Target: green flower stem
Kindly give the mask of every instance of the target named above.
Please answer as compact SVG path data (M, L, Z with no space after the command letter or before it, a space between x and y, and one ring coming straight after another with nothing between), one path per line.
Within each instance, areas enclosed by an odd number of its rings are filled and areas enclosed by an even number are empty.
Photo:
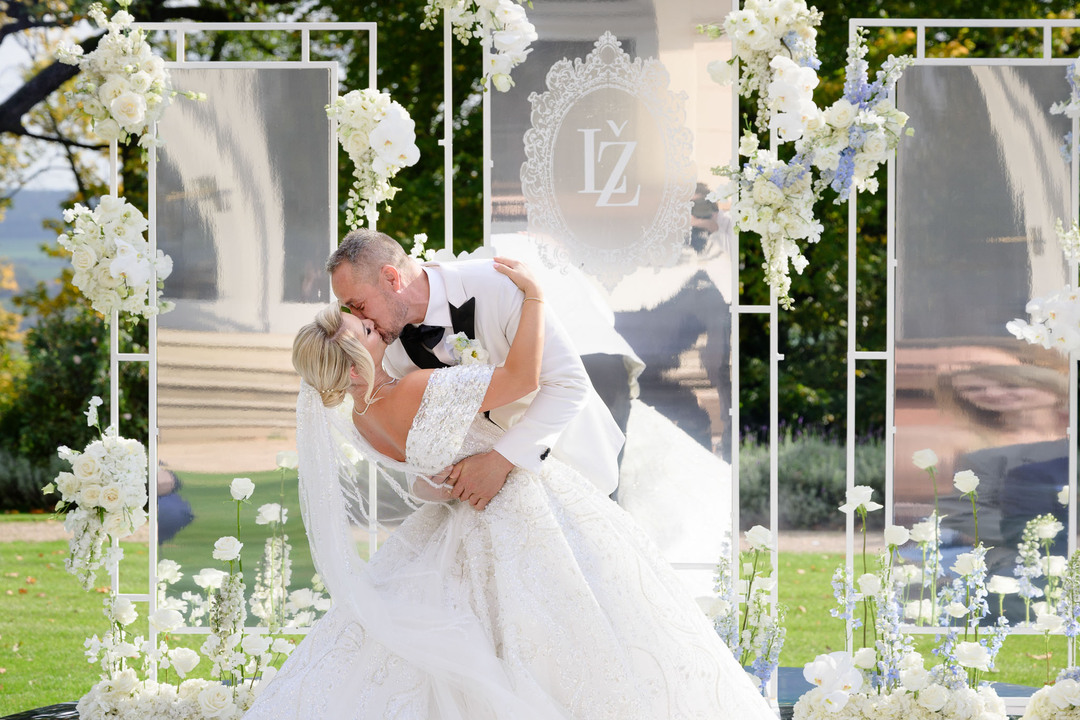
M931 466L927 470L932 481L934 500L934 552L932 558L931 589L932 612L931 619L931 623L937 623L937 577L939 557L940 539L940 529L939 500L936 479L935 467Z
M979 543L978 521L976 503L976 492L972 491L969 495L970 495L974 521L974 547L978 547Z

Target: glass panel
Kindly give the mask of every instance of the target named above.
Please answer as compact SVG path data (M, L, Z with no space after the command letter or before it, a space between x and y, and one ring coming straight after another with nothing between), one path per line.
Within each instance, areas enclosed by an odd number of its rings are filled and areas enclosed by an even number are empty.
M730 42L709 40L695 31L697 24L722 21L731 5L705 0L671 3L629 0L622 2L537 3L529 16L540 34L527 63L514 70L515 88L492 96L493 190L492 242L500 253L520 256L542 270L549 301L572 334L595 386L627 433L617 500L650 532L671 562L700 564L700 569L681 570L696 595L712 595L712 569L730 535L731 454L730 401L730 309L734 246L728 212L705 197L717 183L709 168L731 161L733 92L712 82L705 69L710 60L730 58ZM609 40L604 58L616 74L597 85L586 60L606 31L621 45L615 50ZM538 97L543 94L560 101L561 114ZM655 83L639 81L644 76L662 78ZM667 73L652 76L654 65Z
M330 298L329 283L322 266L332 244L331 147L325 109L337 87L327 67L248 68L228 66L181 66L172 70L177 87L206 92L207 102L175 102L159 126L165 142L157 164L158 246L173 257L174 271L165 286L165 296L176 302L176 310L160 317L158 340L159 485L159 556L181 562L185 576L169 593L198 592L193 576L204 567L219 567L209 553L218 536L235 534L236 516L227 487L234 476L253 478L257 488L243 515L244 562L250 592L271 526L254 524L256 507L280 501L289 509L285 529L292 544L291 571L294 586L308 586L313 572L297 502L295 471L275 471L277 452L295 449L295 401L300 382L290 363L293 332Z
M908 526L931 513L935 496L928 476L911 465L912 452L929 447L939 455L938 478L945 569L951 566L956 555L972 548L976 529L971 506L952 486L953 473L967 468L978 474L978 537L988 548L989 573L1012 576L1023 525L1037 514L1054 513L1064 521L1065 511L1055 497L1067 480L1068 368L1064 356L1014 339L1005 329L1006 321L1023 316L1028 298L1052 293L1065 284L1068 270L1054 231L1055 218L1069 219L1069 167L1058 151L1069 125L1062 117L1049 115L1049 105L1069 94L1062 67L992 67L915 67L906 71L899 88L899 105L915 119L915 135L901 143L897 167L896 402L895 521ZM1023 619L1022 606L1005 604L1011 620ZM1063 533L1054 554L1066 554Z

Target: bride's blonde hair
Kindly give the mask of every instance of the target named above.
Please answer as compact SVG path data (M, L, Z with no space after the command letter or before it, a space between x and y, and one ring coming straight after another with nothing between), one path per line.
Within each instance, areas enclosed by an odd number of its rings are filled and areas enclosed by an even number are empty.
M364 401L370 403L374 376L374 364L371 356L358 337L344 325L340 308L334 304L326 307L317 314L315 321L302 327L294 340L292 355L293 366L305 381L320 393L324 406L333 408L341 403L351 384L350 369L355 366L366 386Z

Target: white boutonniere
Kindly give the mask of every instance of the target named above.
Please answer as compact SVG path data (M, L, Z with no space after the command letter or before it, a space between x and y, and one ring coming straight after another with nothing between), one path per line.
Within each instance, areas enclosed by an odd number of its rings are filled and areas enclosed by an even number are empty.
M467 365L477 363L487 363L489 359L489 354L482 346L478 340L469 339L463 331L447 337L451 350L459 365Z

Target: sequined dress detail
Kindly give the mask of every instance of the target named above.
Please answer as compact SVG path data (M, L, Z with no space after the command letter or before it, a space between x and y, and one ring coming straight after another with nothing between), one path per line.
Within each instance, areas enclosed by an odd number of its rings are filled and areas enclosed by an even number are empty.
M538 475L516 468L488 507L479 513L466 503L427 503L414 512L375 553L370 564L382 591L393 597L435 603L478 618L517 695L555 718L582 720L755 720L775 717L652 542L628 515L570 467L549 457ZM365 636L364 629L335 607L315 625L244 718L328 719L334 693L350 691L354 698L351 720L437 720L445 715L424 673ZM490 449L503 431L476 412L491 377L490 366L472 365L434 371L406 441L407 462L422 472L434 472L463 458ZM467 695L455 711L474 720L504 720L513 714L489 708L470 708Z

